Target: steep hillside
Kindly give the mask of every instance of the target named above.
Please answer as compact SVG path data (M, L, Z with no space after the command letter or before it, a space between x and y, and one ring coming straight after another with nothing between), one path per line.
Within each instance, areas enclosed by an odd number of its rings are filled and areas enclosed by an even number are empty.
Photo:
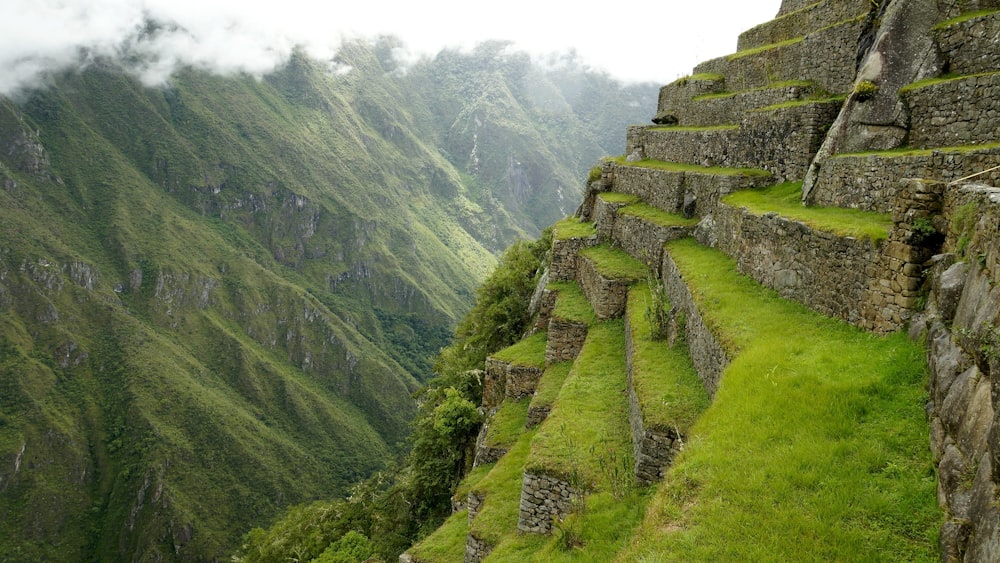
M486 415L472 470L455 492L453 517L399 558L409 562L562 560L675 561L841 560L846 561L995 561L999 559L997 385L1000 314L1000 229L995 81L1000 12L998 3L918 0L785 0L776 18L741 34L736 53L700 64L692 75L662 87L653 126L629 126L624 157L602 160L600 179L592 178L578 215L555 224L550 262L531 306L536 333L486 360L482 409ZM545 351L532 356L519 352L530 340Z
M565 168L561 152L536 156L533 148L552 144L544 116L581 122L573 111L546 112L521 95L503 101L519 112L497 131L478 135L491 144L478 154L504 162L476 168L444 149L454 116L467 111L461 92L441 88L425 77L439 72L462 84L489 78L497 89L517 90L519 77L479 67L476 59L459 71L428 62L408 75L396 72L383 44L344 46L333 73L326 64L299 55L265 79L214 76L189 68L164 88L145 88L115 61L95 60L82 70L53 74L47 86L0 103L0 536L0 553L12 560L218 559L228 555L246 530L295 502L341 494L347 486L397 457L416 408L411 394L431 372L430 363L495 260L493 252L539 229L536 222L563 212L553 184L582 172ZM489 100L474 107L487 127L498 112ZM520 131L530 143L508 134Z

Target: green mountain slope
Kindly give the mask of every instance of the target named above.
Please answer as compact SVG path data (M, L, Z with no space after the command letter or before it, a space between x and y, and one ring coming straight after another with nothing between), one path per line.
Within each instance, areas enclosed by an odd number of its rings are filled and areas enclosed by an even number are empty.
M552 148L557 128L537 123L545 113L521 95L476 102L431 81L441 71L462 85L489 75L497 92L516 92L517 75L490 73L474 64L456 71L431 60L405 74L394 70L385 43L348 45L337 62L345 75L300 55L264 80L184 71L166 89L147 89L110 61L95 61L84 70L53 75L49 87L0 103L0 550L14 560L213 559L231 552L244 531L294 502L335 495L398 455L415 408L411 394L430 373L430 359L450 338L451 326L469 307L474 288L496 262L492 253L563 211L553 194L570 188L578 174L561 161L565 154ZM452 150L462 138L449 132L471 108L506 119L480 151L490 166L471 167ZM579 132L586 129L570 105L559 113ZM533 162L527 171L496 172L510 162Z

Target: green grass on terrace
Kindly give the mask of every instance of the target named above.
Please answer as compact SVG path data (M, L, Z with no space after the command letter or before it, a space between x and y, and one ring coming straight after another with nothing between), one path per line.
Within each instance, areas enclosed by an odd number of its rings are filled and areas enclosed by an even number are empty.
M562 387L552 411L535 436L525 470L557 476L569 480L575 473L582 483L597 490L606 491L610 488L609 478L600 467L600 455L612 451L621 456L631 456L630 432L627 420L627 402L622 392L626 383L625 350L622 319L615 319L599 323L590 329L586 342Z
M936 77L924 79L907 85L900 89L900 94L910 91L922 88L949 82L962 80L975 77L995 76L1000 75L1000 71L986 72L981 73L960 75L961 74L946 74Z
M473 490L484 497L484 501L470 529L478 537L496 545L506 535L516 535L524 463L530 452L530 446L537 430L525 431L522 425L521 434L506 455L501 458L487 476L481 480Z
M526 397L517 402L509 399L504 400L500 407L489 422L489 427L486 434L485 443L488 447L499 448L509 448L519 437L524 432L530 398Z
M546 333L543 331L539 331L523 339L515 344L497 352L491 355L492 358L508 362L515 365L530 367L545 368Z
M556 303L552 315L557 318L565 320L579 322L591 326L598 320L591 305L577 283L572 281L551 282L546 288L557 293Z
M640 201L639 196L617 192L601 192L596 196L608 203L631 204Z
M886 158L909 157L926 157L931 156L936 153L964 153L996 149L1000 148L1000 142L988 143L943 147L927 148L928 149L904 147L889 150L852 153L841 153L833 156L835 158L848 158L867 157Z
M620 156L609 159L618 164L624 166L632 166L674 172L694 173L712 175L739 176L771 176L770 172L761 169L745 168L707 167L701 165L686 163L678 163L649 159L645 159L638 161L628 162L624 156ZM727 128L732 126L722 126Z
M800 221L812 228L833 233L839 236L847 236L879 242L886 239L892 226L891 215L854 209L827 207L806 207L801 204L801 182L789 182L762 189L742 190L723 197L722 202L733 207L747 207L753 214L761 215L772 212L789 219Z
M750 56L770 50L795 44L803 41L805 37L798 37L775 43L761 46L736 52L727 56L727 59L731 61Z
M1000 10L994 9L984 9L969 12L962 14L959 16L949 20L939 23L932 27L933 32L939 30L961 23L965 21L1000 12Z
M680 78L671 83L673 85L684 85L690 81L717 81L725 79L723 75L716 73L700 73L698 74L692 75Z
M662 125L656 126L651 126L647 127L647 130L652 131L664 131L687 132L701 132L718 131L739 130L739 124L719 124L721 125L701 126Z
M739 94L792 87L802 87L806 88L815 86L814 82L802 80L789 80L771 83L766 86L753 88L746 90L731 92L723 92L699 95L692 98L692 101L701 101L715 99L721 99L733 97Z
M658 208L649 205L643 202L632 204L618 210L619 214L632 216L640 218L664 227L672 227L676 226L685 227L694 227L698 222L697 217L686 218L682 215L675 213L669 213Z
M450 563L464 560L466 542L468 531L468 510L463 510L453 514L439 527L432 533L407 551L419 561L429 563Z
M837 103L843 103L847 98L848 94L840 94L838 95L831 95L822 97L810 98L799 100L793 100L753 109L749 111L758 112L765 112L788 108L805 106L814 104Z
M550 406L555 403L557 397L573 365L572 361L567 361L554 364L548 367L539 381L536 391L528 408L538 408Z
M613 247L608 244L603 244L587 248L580 251L578 255L593 261L599 273L606 278L622 280L632 279L634 280L643 279L649 274L646 266L622 250Z
M726 370L713 403L695 424L685 449L658 490L641 529L619 561L938 561L937 532L943 516L936 503L935 470L927 444L927 428L924 414L926 369L921 348L901 333L881 338L787 301L736 272L735 262L720 252L683 239L666 245L692 290L705 321L740 350Z
M568 217L556 223L553 227L553 238L557 240L565 240L575 238L587 238L591 236L596 236L597 232L592 222L582 222L578 219L574 217Z
M638 284L631 289L628 297L627 310L633 341L632 374L633 382L646 426L658 428L677 428L682 434L686 434L697 418L709 406L709 396L689 357L684 342L678 342L671 348L666 341L652 341L650 322L647 313L651 300L650 290L648 284Z

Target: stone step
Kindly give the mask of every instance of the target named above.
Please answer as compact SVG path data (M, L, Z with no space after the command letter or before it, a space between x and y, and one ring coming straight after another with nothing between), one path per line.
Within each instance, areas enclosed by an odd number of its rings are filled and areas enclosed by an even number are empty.
M616 207L614 211L602 214L602 230L607 230L612 245L623 250L633 258L644 264L653 272L658 270L662 254L663 244L668 241L690 236L698 222L695 217L687 218L679 214L665 212L640 201L628 205ZM603 201L603 195L620 195L606 192L598 197L597 202Z
M803 178L829 127L835 119L843 102L838 98L789 102L748 112L739 125L696 127L629 126L626 137L626 152L630 159L648 159L713 167L762 169L771 173L776 181L798 180Z
M1000 68L1000 51L995 47L1000 41L1000 9L986 13L975 12L942 23L934 27L934 37L944 62L944 72L952 74L972 74L994 72Z
M496 409L505 399L518 400L532 395L543 372L545 365L546 332L538 332L486 358L482 406L488 411Z
M623 321L617 319L598 323L592 327L585 344L561 388L555 406L532 440L530 453L524 463L517 527L518 532L546 534L553 531L553 523L566 516L583 501L583 496L592 492L610 491L615 485L600 465L607 462L609 454L626 451L631 447L627 422L628 405L623 390L626 385Z
M740 190L774 184L772 175L764 170L740 168L705 167L651 160L632 162L627 162L623 159L612 159L605 162L608 189L619 193L633 195L650 205L669 213L682 213L694 206L693 215L700 217L713 208L720 196Z
M556 282L548 284L548 289L556 295L556 302L549 319L545 355L546 365L573 360L578 354L585 340L589 326L596 322L597 318L589 302L577 284L573 282Z
M911 180L900 193L897 210L911 210L892 219L876 214L845 214L843 209L805 209L798 205L799 193L793 193L794 206L789 206L787 200L780 204L781 214L769 210L766 197L754 201L752 209L739 203L739 196L756 195L746 191L723 199L713 215L713 226L698 235L735 260L738 271L790 300L798 302L823 315L840 319L873 332L886 333L901 329L912 314L923 282L923 263L940 250L914 237L912 225L917 209L923 209L921 217L928 218L940 207L940 185ZM855 222L857 229L848 227L848 221ZM777 186L771 190L786 190L786 186Z
M725 89L724 76L717 74L699 74L681 78L660 88L657 107L658 115L663 112L671 114L677 117L683 114L690 104L692 99L702 96L723 93Z
M807 0L808 4L795 10L781 14L773 20L761 24L743 32L739 37L737 51L742 51L780 42L802 36L804 31L816 30L867 14L872 5L871 0L825 0L819 1Z
M717 74L725 77L726 87L731 90L748 90L765 87L772 83L794 80L808 80L828 92L843 93L851 91L854 80L858 38L863 30L864 17L855 17L784 41L741 51L702 63L695 67L694 74Z
M682 340L676 337L676 317L674 317L672 338L667 339L666 328L660 326L659 316L649 311L660 311L665 315L671 307L659 289L652 291L648 285L638 285L630 291L625 319L626 359L628 378L629 415L633 447L634 469L637 483L646 484L661 480L666 470L683 447L688 431L696 419L709 403L708 394L691 361Z
M597 231L592 223L579 221L578 219L570 217L556 223L553 229L553 236L552 257L549 269L549 281L556 281L574 280L577 272L578 252L584 248L597 245L599 243Z
M529 405L527 417L525 424L526 429L534 428L546 420L572 366L572 362L562 362L551 365L547 368L540 381Z
M592 307L597 318L601 320L619 317L624 313L627 291L631 285L648 277L649 272L645 265L620 249L613 248L609 243L581 250L577 278L577 282Z
M692 98L685 104L674 108L661 108L662 112L677 116L679 126L706 126L729 123L739 123L750 111L787 102L806 100L816 92L816 88L810 83L802 81L794 81L785 83L778 83L762 88L738 92L725 92L703 95Z
M990 73L929 80L914 84L901 90L901 96L908 107L911 115L908 143L912 148L926 148L987 143L994 143L1000 136L1000 71Z
M906 178L920 178L933 181L950 182L1000 166L1000 142L990 144L958 146L919 150L906 149L858 154L840 154L826 160L819 172L817 181L810 197L814 205L850 208L886 213L892 212L895 201L903 184L899 180ZM975 177L975 182L1000 183L1000 170L994 170Z

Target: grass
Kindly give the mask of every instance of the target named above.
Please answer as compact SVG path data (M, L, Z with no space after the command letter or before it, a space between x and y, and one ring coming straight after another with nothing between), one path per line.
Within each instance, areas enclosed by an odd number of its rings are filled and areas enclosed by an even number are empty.
M815 83L803 80L788 80L771 83L762 87L758 87L740 91L732 92L723 92L699 95L692 98L692 101L701 101L715 99L721 99L733 97L737 95L750 92L754 92L792 87L800 87L807 88L814 87Z
M686 218L682 215L674 213L669 213L645 203L641 202L624 207L618 210L618 214L637 217L648 221L663 227L694 227L698 222L698 218L694 217L690 218Z
M672 348L664 341L652 341L650 321L647 314L651 301L650 288L645 284L639 284L630 289L627 308L633 345L632 370L633 382L646 425L660 429L676 428L685 436L696 419L709 405L709 396L688 355L684 344L679 342Z
M530 367L545 368L546 333L543 331L539 331L504 349L492 355L494 359L504 361L516 365Z
M485 440L487 446L495 448L509 448L524 431L530 397L525 397L518 401L505 400L490 421Z
M593 261L598 272L605 278L624 280L632 279L636 280L645 278L648 273L646 266L622 250L613 247L608 244L604 244L587 248L580 251L579 255Z
M535 394L532 398L529 408L551 407L555 402L564 383L572 367L573 363L568 361L554 364L548 367L539 381Z
M955 25L965 21L1000 12L1000 10L994 9L983 9L964 13L954 18L939 23L932 27L933 31L941 30Z
M674 125L652 126L648 127L647 130L652 131L665 131L688 132L703 132L718 131L739 130L739 124L719 124L721 125L703 126L686 126Z
M759 176L763 177L772 175L768 171L760 169L744 168L707 167L695 164L669 162L650 159L644 159L639 161L629 162L623 156L610 159L620 165L625 166L632 166L674 172L692 173L713 175L736 176Z
M516 533L524 462L529 454L531 442L538 430L525 431L522 425L521 434L504 457L499 460L493 469L475 486L474 491L484 497L484 501L470 529L478 537L496 545L504 535Z
M467 533L469 528L468 519L468 510L463 510L453 514L439 527L432 533L407 551L419 561L430 563L450 563L464 560Z
M552 314L556 318L583 323L589 326L593 325L597 320L596 316L590 303L576 282L568 281L553 282L548 285L548 289L557 292L556 304Z
M599 198L608 203L623 204L630 204L638 202L640 198L634 195L616 192L602 192L598 194Z
M836 95L798 100L793 100L754 109L750 111L760 112L764 112L796 107L800 107L814 104L835 103L842 103L848 98L845 93L840 95Z
M684 86L688 81L717 81L725 79L723 75L716 73L700 73L676 79L672 84Z
M789 219L800 221L812 228L833 233L839 236L859 238L878 242L886 239L892 226L891 215L854 209L827 207L806 207L801 204L801 182L789 182L762 189L742 190L723 197L721 202L736 207L745 207L755 214L776 213Z
M530 456L524 470L559 476L568 480L576 474L580 481L595 490L608 491L610 486L608 479L602 472L597 457L594 453L612 450L623 455L630 455L631 447L627 422L627 403L622 393L626 380L623 323L621 319L599 323L590 329L586 342L564 383L550 414L539 430L532 443Z
M706 322L725 335L729 349L739 351L725 373L712 405L695 425L686 447L655 496L639 533L618 560L676 561L771 560L800 561L937 561L937 533L942 515L936 504L933 460L927 447L924 411L926 369L920 347L901 334L880 338L787 301L736 272L734 260L691 241L676 241L666 245L692 289Z
M946 74L936 77L924 79L907 85L900 89L900 94L910 91L935 85L977 77L993 76L1000 75L1000 72L996 71L992 72L987 72L963 75L951 74Z
M929 148L915 148L903 147L895 149L878 151L847 153L834 154L834 158L873 157L887 158L904 157L924 157L931 156L936 153L963 153L994 149L1000 148L1000 142L988 143L943 147Z
M596 236L597 232L593 224L589 222L582 222L574 217L568 217L554 224L553 231L553 238L556 240L566 240L576 238L588 238L592 236Z
M758 54L764 52L779 48L796 44L803 41L805 37L797 37L791 39L771 44L761 46L736 52L727 56L727 60L731 61Z

